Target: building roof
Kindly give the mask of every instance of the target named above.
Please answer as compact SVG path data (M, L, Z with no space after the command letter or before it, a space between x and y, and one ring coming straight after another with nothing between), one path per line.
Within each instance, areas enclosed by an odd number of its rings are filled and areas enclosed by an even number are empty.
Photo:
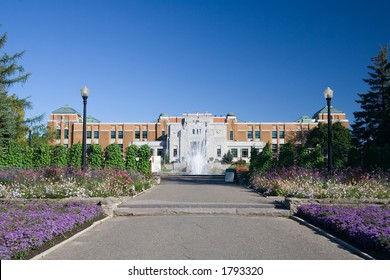
M86 117L88 118L87 119L86 122L89 123L101 123L101 121L90 115Z
M80 115L76 110L72 108L67 105L64 106L52 112L52 114L75 114Z
M316 119L319 114L327 114L328 112L327 106L324 107L318 111L313 115L313 119ZM344 112L332 106L330 106L331 112L331 114L344 114Z
M314 119L313 119L308 116L302 116L302 117L295 121L295 122L300 123L310 123L314 122Z

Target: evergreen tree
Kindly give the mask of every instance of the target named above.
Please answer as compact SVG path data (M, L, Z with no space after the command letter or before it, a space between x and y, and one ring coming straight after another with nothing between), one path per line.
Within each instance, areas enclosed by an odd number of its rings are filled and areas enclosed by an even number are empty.
M98 144L92 144L87 151L87 159L88 167L94 169L98 169L102 168L103 156L103 151L102 147Z
M138 156L138 152L139 148L135 144L131 144L131 145L127 147L125 155L125 164L126 170L130 171L133 170L137 170L137 163L136 159Z
M387 56L388 52L388 45L384 48L380 48L379 55L372 58L373 65L368 67L371 71L368 79L362 79L369 85L369 89L367 93L359 94L360 100L355 101L361 106L361 111L354 112L355 122L352 126L353 130L353 140L360 146L374 146L381 147L390 145L390 67Z
M82 157L82 144L80 143L76 143L75 145L74 143L68 151L68 165L69 165L75 169L81 169Z
M10 139L12 139L20 143L25 143L28 130L27 124L34 124L42 121L43 115L25 120L25 109L32 109L32 105L28 98L19 98L14 94L8 95L10 89L13 85L21 83L21 84L25 83L30 75L30 73L24 73L24 67L16 62L24 56L24 51L12 55L8 55L3 51L0 57L0 146L5 147ZM7 32L0 36L0 50L3 49L7 41Z
M138 151L139 160L137 165L138 169L138 171L145 175L150 175L151 173L151 163L150 159L152 154L152 152L151 148L147 145L145 144L140 147Z
M51 164L57 167L65 167L67 164L68 159L67 156L67 148L66 148L62 145L59 144L52 147L52 153Z
M120 148L118 144L113 143L113 144L108 145L105 149L104 154L104 167L107 168L113 168L124 169L125 165Z
M348 157L349 151L351 147L351 135L349 130L343 126L340 122L337 122L332 125L332 137L333 159L333 163L335 167L342 167L346 165L348 161ZM317 163L313 164L318 167L319 164L316 152L322 152L322 156L327 155L328 145L328 139L327 124L319 123L317 127L309 131L305 145L305 147L311 150L319 148L319 151L315 150L315 154L311 155L305 151L309 157L312 157ZM307 155L302 154L303 158Z
M282 167L286 167L293 166L295 161L294 149L293 148L291 144L288 143L283 145L282 144L279 155L278 165Z

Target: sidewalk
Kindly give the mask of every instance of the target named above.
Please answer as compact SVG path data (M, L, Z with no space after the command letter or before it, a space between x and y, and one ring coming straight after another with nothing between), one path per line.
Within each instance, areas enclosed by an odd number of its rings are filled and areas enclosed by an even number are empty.
M218 176L182 176L178 177L169 177L163 179L161 185L155 187L149 191L135 198L132 198L120 204L114 212L115 216L138 216L171 215L199 214L206 215L236 215L259 216L269 216L286 217L290 216L290 211L283 208L272 198L267 198L263 197L251 190L231 183L225 183L222 177Z

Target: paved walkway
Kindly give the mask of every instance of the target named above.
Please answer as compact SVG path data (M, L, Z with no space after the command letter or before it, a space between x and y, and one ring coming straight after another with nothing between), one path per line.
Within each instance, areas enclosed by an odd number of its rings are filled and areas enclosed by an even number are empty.
M86 259L91 260L101 259L106 260L156 260L175 259L179 260L194 259L198 260L219 259L233 260L246 259L290 260L315 259L357 260L359 257L323 236L291 219L284 217L287 210L277 209L273 199L262 197L250 190L234 184L224 183L222 178L216 179L205 177L172 177L163 179L161 185L125 202L116 210L116 214L125 216L111 218L87 231L44 256L43 259L72 260Z
M130 215L134 216L159 215L198 214L208 214L247 215L288 217L290 213L288 210L282 208L276 203L274 199L262 197L251 190L231 183L225 183L223 177L207 176L181 176L179 177L168 177L164 179L160 185L134 199L129 200L121 204L115 212L116 216Z

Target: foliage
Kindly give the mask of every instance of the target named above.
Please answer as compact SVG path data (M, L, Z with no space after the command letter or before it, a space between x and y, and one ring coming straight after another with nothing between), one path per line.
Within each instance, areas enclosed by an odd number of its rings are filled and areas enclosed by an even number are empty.
M291 197L308 198L357 198L362 199L385 198L390 198L390 174L378 172L372 173L366 173L359 169L346 169L334 171L331 178L325 170L313 169L308 169L300 167L292 167L288 168L274 169L264 173L257 172L251 174L250 181L251 185L258 191L267 195L278 195Z
M124 169L125 165L120 148L118 144L113 143L107 146L104 152L104 167L107 168L115 168Z
M103 159L103 151L102 147L98 144L93 144L88 148L87 153L87 164L89 168L94 169L98 169L102 167Z
M101 206L79 202L77 203L54 203L50 204L39 202L41 203L31 203L21 204L12 203L0 209L0 218L1 222L0 233L0 260L15 259L22 259L29 254L29 252L58 236L64 234L75 227L103 214Z
M137 161L136 159L138 155L138 152L139 148L135 144L131 144L131 145L127 147L125 154L125 166L126 170L137 170Z
M318 146L314 148L303 148L298 151L298 157L297 164L302 167L307 168L319 168L323 167L324 163L324 157L321 150L320 146Z
M149 178L145 178L143 174L134 171L130 173L125 170L107 168L92 170L85 172L79 169L67 168L57 168L53 166L34 170L30 169L28 170L16 168L4 168L0 169L0 198L9 198L7 199L22 198L28 199L35 198L56 198L79 197L106 197L111 196L115 197L122 196L129 196L134 194L136 185L141 186L141 190L149 188L154 183Z
M258 155L255 151L252 151L252 154L250 168L251 172L258 172L263 173L271 169L273 165L273 158L271 146L268 142L263 149Z
M360 100L355 101L361 106L361 111L353 112L356 120L354 124L352 124L353 132L353 137L358 146L373 146L377 147L390 146L390 65L388 61L388 46L383 48L381 47L378 55L372 58L373 65L368 67L371 71L368 79L363 79L363 81L367 83L370 88L368 92L366 93L359 94Z
M345 167L348 161L348 154L351 147L351 138L350 131L346 128L339 122L337 122L332 125L332 146L333 164L336 168ZM309 131L306 142L305 147L308 148L316 148L320 147L323 152L323 156L327 155L328 145L328 124L319 123L317 127Z
M51 163L51 148L48 144L44 144L34 149L34 153L33 158L34 166L37 167L49 166Z
M295 159L294 150L291 144L287 143L287 144L282 145L280 150L278 162L278 165L282 167L286 167L293 166L295 162Z
M22 144L26 143L26 135L28 131L27 123L31 124L39 122L43 119L43 115L29 119L25 119L25 109L32 109L32 105L28 98L19 98L14 94L9 96L8 94L9 88L16 84L25 83L30 75L30 73L24 73L24 67L16 62L24 55L24 51L10 55L2 53L0 57L0 147L5 147L10 139ZM0 35L0 50L3 49L7 41L7 33Z
M333 206L319 205L310 204L299 206L297 215L302 217L312 223L347 239L347 241L352 242L365 251L374 251L386 259L390 258L390 207L367 206L360 208Z
M151 164L150 159L152 154L152 150L151 149L147 144L143 145L139 148L138 153L139 160L137 166L137 170L141 173L147 176L150 176L151 174Z
M76 143L71 146L68 151L68 164L72 167L76 169L81 169L82 159L82 144L80 143Z
M67 149L62 145L59 144L52 147L51 164L56 167L63 167L67 166L68 160Z
M233 156L231 152L230 153L230 149L226 154L223 155L222 162L226 164L231 164L233 160Z

